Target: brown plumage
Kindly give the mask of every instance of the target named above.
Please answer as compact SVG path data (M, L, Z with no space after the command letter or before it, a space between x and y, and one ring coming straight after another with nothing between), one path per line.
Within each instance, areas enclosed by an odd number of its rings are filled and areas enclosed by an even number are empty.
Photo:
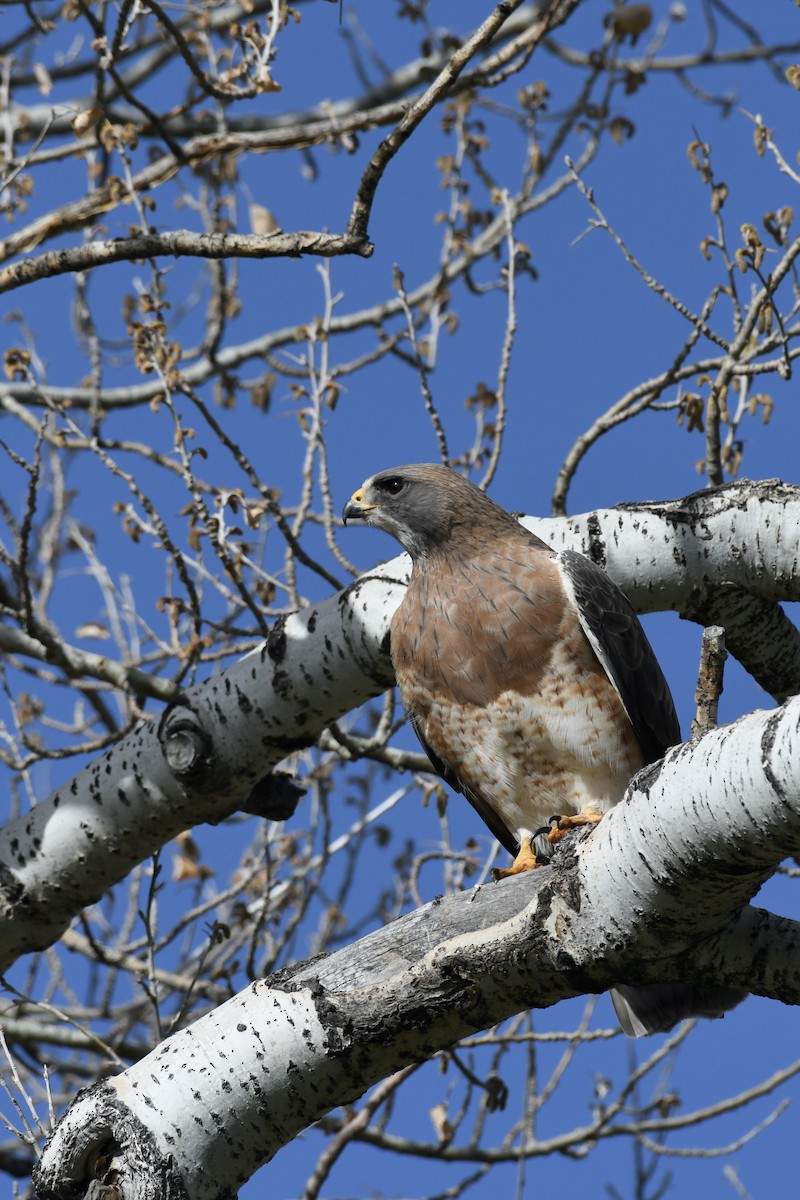
M562 828L597 820L621 798L632 775L680 741L680 730L668 686L633 609L608 575L584 556L568 551L557 554L462 476L440 465L418 464L381 472L366 481L344 508L344 520L358 519L391 533L412 556L413 568L408 590L391 623L391 652L400 692L412 724L435 768L452 787L464 793L501 843L518 858L508 874L535 866L531 836L556 813ZM683 988L677 1014L659 990L657 1017L645 1003L648 988L615 995L615 1006L626 1033L639 1033L669 1026L689 1010Z
M579 555L559 556L459 474L435 465L419 465L383 472L366 483L349 513L391 531L412 554L414 567L406 596L392 619L391 651L401 695L416 731L439 772L467 796L504 846L512 853L527 849L531 835L553 815L602 814L619 799L633 774L680 736L667 686L630 606L601 570ZM636 643L635 670L647 659L648 692L639 699L641 741L656 753L644 752L617 688L592 647L575 602L573 577L582 577L581 590L602 589L606 614L615 618L617 644ZM405 482L394 495L381 486L398 478ZM617 652L619 669L627 666Z
M544 546L518 538L517 527L498 531L482 546L456 547L452 556L434 555L412 575L409 590L392 621L392 657L403 701L424 744L447 768L504 845L514 853L554 813L576 815L590 808L602 813L619 799L629 779L645 762L618 694L600 665L566 596L557 562Z

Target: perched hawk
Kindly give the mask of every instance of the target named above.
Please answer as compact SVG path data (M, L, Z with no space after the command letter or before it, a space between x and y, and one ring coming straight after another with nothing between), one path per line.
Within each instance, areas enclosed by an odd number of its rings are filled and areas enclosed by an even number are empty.
M503 846L516 857L512 867L495 875L509 875L538 865L533 839L556 813L559 818L551 842L572 826L596 821L621 798L632 776L682 739L667 683L630 603L605 572L580 553L554 551L466 479L442 465L420 464L386 470L369 478L344 506L344 521L359 520L392 534L412 557L413 568L408 590L391 623L391 654L402 699L414 729L437 772L456 790L464 794ZM687 1015L717 1016L746 994L732 989L701 989L678 984L616 989L611 995L622 1027L631 1037L668 1028Z

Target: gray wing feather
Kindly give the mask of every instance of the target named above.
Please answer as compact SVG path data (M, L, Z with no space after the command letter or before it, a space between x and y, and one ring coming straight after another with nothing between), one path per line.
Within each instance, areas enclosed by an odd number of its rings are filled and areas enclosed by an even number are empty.
M636 614L624 594L603 570L584 556L571 551L564 551L558 557L567 590L574 600L581 624L600 662L617 691L632 724L646 761L653 762L681 740L679 724L668 685ZM610 994L622 1030L632 1038L669 1030L686 1017L718 1018L743 1001L748 994L745 990L721 987L701 987L683 983L636 986L617 985Z
M636 614L626 597L604 570L583 555L572 551L564 551L557 555L565 584L575 603L581 624L606 673L616 689L634 729L646 762L650 763L662 757L667 749L681 742L680 727L668 684Z

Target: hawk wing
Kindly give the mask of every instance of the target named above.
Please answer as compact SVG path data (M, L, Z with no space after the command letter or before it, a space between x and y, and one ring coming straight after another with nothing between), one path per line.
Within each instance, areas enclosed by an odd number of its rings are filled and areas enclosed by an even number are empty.
M500 818L496 810L489 805L459 779L456 773L443 762L427 741L424 735L419 718L412 711L406 710L410 723L422 747L434 768L448 786L455 791L464 795L490 830L493 835L510 854L516 855L519 850L517 839Z
M585 556L574 551L562 551L557 557L567 591L573 600L581 624L605 672L617 691L634 730L647 764L662 757L666 750L681 742L680 727L668 685L636 614L626 597L605 571Z

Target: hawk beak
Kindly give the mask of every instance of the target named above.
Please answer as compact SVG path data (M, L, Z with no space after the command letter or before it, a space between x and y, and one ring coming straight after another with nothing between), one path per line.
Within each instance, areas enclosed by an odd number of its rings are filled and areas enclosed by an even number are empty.
M346 526L348 520L355 520L364 519L369 512L377 506L373 504L364 503L364 488L359 488L351 497L349 501L345 504L342 515L343 521Z

